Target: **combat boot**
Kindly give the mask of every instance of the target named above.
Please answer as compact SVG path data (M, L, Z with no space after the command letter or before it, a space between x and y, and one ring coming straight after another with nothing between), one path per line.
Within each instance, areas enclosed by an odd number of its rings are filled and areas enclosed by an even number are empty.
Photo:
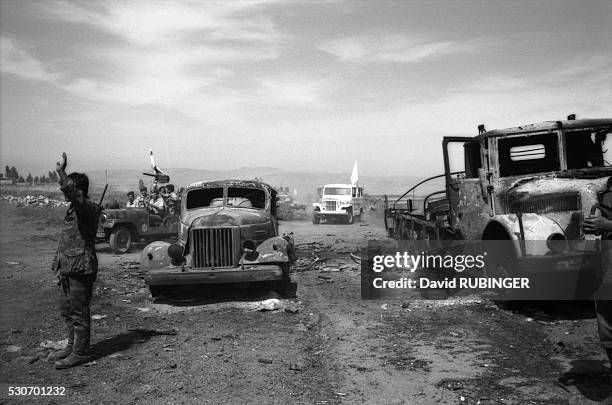
M68 356L55 362L55 369L64 369L87 363L91 357L89 351L90 332L88 328L81 326L75 328L73 350Z
M49 355L49 361L55 361L63 359L67 357L72 353L74 341L74 329L71 325L67 326L68 336L68 343L66 347L58 351L54 352Z

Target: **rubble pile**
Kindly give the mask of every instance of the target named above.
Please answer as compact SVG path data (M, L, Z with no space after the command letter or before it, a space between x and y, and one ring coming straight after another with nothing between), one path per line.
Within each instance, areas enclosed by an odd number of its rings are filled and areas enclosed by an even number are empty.
M360 268L360 258L358 253L360 249L347 243L344 240L338 239L333 244L318 242L309 242L298 244L296 249L299 253L299 257L294 266L296 272L310 271L311 270L322 272L353 271L358 271Z
M17 204L17 206L23 206L52 207L59 207L68 206L69 202L52 199L46 196L42 195L34 196L36 195L27 195L23 197L11 195L2 195L1 198L6 201L10 203Z

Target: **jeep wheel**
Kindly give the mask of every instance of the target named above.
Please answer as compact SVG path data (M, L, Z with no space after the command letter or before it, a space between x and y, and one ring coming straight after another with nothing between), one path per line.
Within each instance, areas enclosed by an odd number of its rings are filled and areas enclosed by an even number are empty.
M318 225L320 222L320 217L316 215L313 214L312 221L313 224Z
M109 239L109 243L111 248L114 253L118 254L122 254L128 252L131 246L132 237L131 233L128 228L124 227L116 227L112 232Z
M347 210L346 223L349 224L353 224L354 220L354 218L353 214L351 210L349 210L348 212Z

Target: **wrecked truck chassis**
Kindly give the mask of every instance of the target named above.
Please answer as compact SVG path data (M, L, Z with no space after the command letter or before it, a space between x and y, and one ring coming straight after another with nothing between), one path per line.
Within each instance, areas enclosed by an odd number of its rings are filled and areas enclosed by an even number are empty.
M175 245L162 241L153 242L143 249L140 256L141 268L148 269L144 279L146 285L154 296L158 294L160 289L166 287L177 287L193 285L200 285L246 283L273 283L275 288L281 293L287 292L290 284L289 268L291 260L287 250L292 248L292 242L280 237L272 237L261 244L254 252L242 254L237 267L192 267L191 256L186 256L182 264L174 263L169 251ZM249 254L257 256L249 260Z
M279 293L284 294L289 290L290 283L289 269L294 260L293 238L289 235L278 237L278 228L275 190L260 181L221 180L219 181L194 183L187 188L182 203L178 243L172 244L163 241L153 242L143 249L140 258L141 269L146 269L145 282L154 297L163 286L165 291L171 292L174 286L271 282Z
M277 265L247 265L229 269L191 270L187 271L181 267L176 267L157 269L152 269L145 277L145 285L150 286L186 285L199 284L235 283L250 282L281 281L283 277L283 269Z

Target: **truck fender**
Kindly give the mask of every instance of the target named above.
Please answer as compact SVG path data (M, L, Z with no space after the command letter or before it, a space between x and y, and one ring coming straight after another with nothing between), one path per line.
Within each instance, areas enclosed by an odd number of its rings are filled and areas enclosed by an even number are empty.
M563 229L552 219L543 215L532 213L527 213L522 215L523 228L525 240L546 240L552 233L560 233L565 235ZM487 229L495 222L499 224L504 228L512 240L519 240L521 233L517 214L508 214L506 215L497 215L494 220L490 221L485 228L483 235L487 233Z
M319 208L320 211L322 207L322 204L320 203L313 203L312 206L313 204L313 208Z
M261 243L256 249L258 255L256 259L251 261L246 259L244 255L241 259L241 262L246 264L271 263L289 263L291 260L291 251L293 248L293 244L289 241L282 237L277 236L268 239Z
M140 253L140 270L149 270L167 267L172 265L170 256L168 254L168 248L171 244L164 241L154 241L146 246Z
M532 213L527 213L522 215L522 219L525 244L525 253L528 255L543 255L547 254L549 250L546 244L546 240L553 234L561 234L565 236L563 229L552 219L543 215ZM521 239L521 230L517 214L508 214L506 215L497 215L494 220L490 221L485 228L482 239L487 240L506 239L502 236L497 236L502 229L512 241L519 242ZM514 243L517 255L520 255L520 243Z

